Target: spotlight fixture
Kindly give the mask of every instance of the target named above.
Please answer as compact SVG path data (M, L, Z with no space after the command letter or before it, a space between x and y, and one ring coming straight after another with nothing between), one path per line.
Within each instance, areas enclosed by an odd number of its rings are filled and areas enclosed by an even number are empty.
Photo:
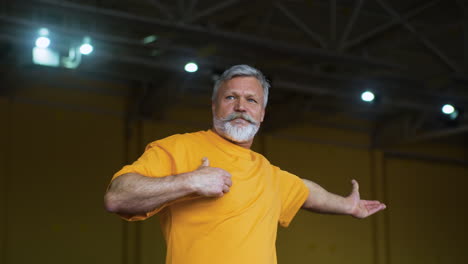
M370 91L366 91L361 94L361 99L366 102L370 102L374 101L375 97L374 93L373 93Z
M186 71L192 73L197 71L198 70L198 66L197 64L193 62L190 62L186 64L184 68L185 70Z
M46 28L40 28L38 31L38 37L35 42L35 47L32 48L32 62L38 65L54 67L59 67L60 63L60 54L56 51L50 48L51 41L49 37L49 30Z
M155 42L158 38L158 36L156 35L150 35L142 39L143 44L149 44Z
M91 41L89 37L84 37L83 44L81 45L79 49L81 54L86 55L88 55L93 52L94 49L92 45L91 46Z
M444 104L441 109L442 113L448 117L448 119L454 121L458 119L460 115L460 109L459 109L454 106L450 104Z
M448 114L449 115L453 113L454 111L455 113L455 108L450 104L446 104L442 107L442 111L444 114Z
M40 48L44 49L49 47L50 43L50 39L46 37L38 37L36 40L35 45L39 48Z
M51 43L50 39L48 38L49 32L47 28L40 28L38 32L39 36L36 40L35 43L36 47L44 49L48 48Z

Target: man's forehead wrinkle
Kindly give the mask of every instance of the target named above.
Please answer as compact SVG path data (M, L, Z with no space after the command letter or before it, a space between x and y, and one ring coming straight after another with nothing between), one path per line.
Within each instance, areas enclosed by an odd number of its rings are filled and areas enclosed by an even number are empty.
M261 89L257 89L257 87L251 86L246 86L250 89L245 89L242 87L237 86L233 87L231 86L227 86L222 89L222 93L234 93L238 95L244 95L253 96L260 95L261 91L262 92L264 91Z

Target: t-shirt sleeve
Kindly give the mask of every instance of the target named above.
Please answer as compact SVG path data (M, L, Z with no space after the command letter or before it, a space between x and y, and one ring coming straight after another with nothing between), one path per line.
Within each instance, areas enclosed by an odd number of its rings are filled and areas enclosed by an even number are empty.
M282 170L278 170L280 181L281 210L279 220L280 226L287 227L304 203L309 195L309 191L307 187L303 181L299 177L288 172Z
M137 173L149 177L163 177L168 176L174 174L174 164L172 155L160 144L156 140L156 142L151 143L147 146L145 151L133 164L124 166L124 167L113 175L111 182L118 177L127 173ZM152 216L162 210L166 206L161 206L161 207L147 213L139 215L131 215L119 214L119 216L128 221L135 221L144 220Z
M129 173L137 173L149 177L162 177L171 175L174 171L173 166L174 164L172 156L158 141L151 143L147 146L145 151L133 164L124 166L123 168L114 174L112 180L124 174Z

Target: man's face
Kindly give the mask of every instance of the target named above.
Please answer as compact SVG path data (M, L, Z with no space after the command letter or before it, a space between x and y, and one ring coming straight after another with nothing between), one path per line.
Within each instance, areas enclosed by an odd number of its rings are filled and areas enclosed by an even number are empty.
M263 89L259 81L253 77L236 77L223 83L219 88L217 96L213 102L212 107L214 123L215 128L218 132L232 140L238 142L244 142L252 140L260 125L263 120L265 112L264 106L264 98Z

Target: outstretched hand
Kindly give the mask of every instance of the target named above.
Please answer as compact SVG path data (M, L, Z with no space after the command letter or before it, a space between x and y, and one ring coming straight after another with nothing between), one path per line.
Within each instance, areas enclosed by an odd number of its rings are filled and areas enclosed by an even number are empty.
M359 192L359 186L356 180L353 179L352 182L353 187L350 195L346 198L349 202L351 204L350 215L357 218L365 218L380 211L385 209L387 206L379 201L361 200Z

